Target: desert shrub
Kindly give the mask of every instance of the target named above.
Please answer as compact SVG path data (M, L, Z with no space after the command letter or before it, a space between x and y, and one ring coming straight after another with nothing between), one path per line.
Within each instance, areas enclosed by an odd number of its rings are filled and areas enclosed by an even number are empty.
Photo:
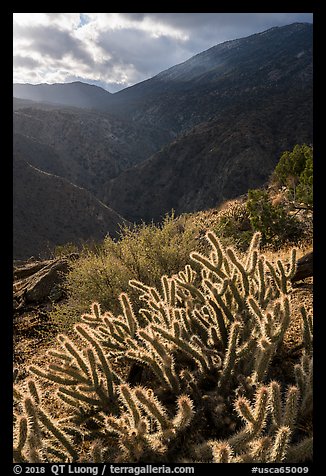
M291 215L291 212L282 202L278 203L274 201L268 190L260 189L253 189L248 191L248 197L246 201L233 203L227 209L220 212L218 220L213 229L225 244L231 244L241 251L246 251L250 244L253 234L258 231L262 234L262 246L268 245L269 247L278 248L287 243L295 243L303 236L303 226L295 216Z
M71 269L65 280L64 287L67 298L65 302L55 305L51 313L52 320L64 328L68 328L79 318L80 314L89 308L89 303L94 301L101 302L102 308L118 311L119 307L118 297L120 293L127 290L129 279L137 279L154 286L159 285L161 274L173 274L186 265L189 260L189 252L195 248L197 236L196 227L191 220L182 219L175 219L173 214L166 216L161 225L145 224L135 225L131 228L125 227L121 229L121 236L120 240L114 240L108 235L102 243L85 246L79 259L72 263ZM137 295L132 292L133 298Z
M78 254L80 250L80 246L74 243L69 242L61 245L56 245L56 246L50 249L49 255L53 258L61 258L69 256L71 254Z
M312 435L303 430L312 419L312 317L302 308L302 344L304 349L300 361L295 364L293 376L286 381L276 381L273 363L275 356L282 352L283 338L291 320L291 279L296 268L296 249L292 250L289 264L278 260L275 267L259 250L260 234L255 234L245 258L241 259L232 247L224 247L212 231L206 235L211 251L205 255L194 251L190 256L198 271L189 265L172 276L163 275L157 288L135 279L130 280L130 287L137 291L142 306L137 312L129 294L120 293L120 313L103 312L98 303L93 303L90 310L74 328L74 337L58 334L58 343L61 348L48 350L48 368L31 366L29 370L34 377L28 380L24 396L15 388L14 393L16 400L14 454L14 462L161 462L260 462L264 463L305 461L312 459ZM64 408L64 414L53 417L42 395L41 381L56 387L56 408Z
M281 203L273 203L267 190L261 189L253 189L248 191L248 198L246 206L252 230L261 232L263 245L268 244L277 248L287 242L295 243L302 236L302 226L295 216L290 215L289 210Z
M244 251L247 249L250 243L254 232L250 222L249 213L245 202L235 202L220 212L217 222L213 228L214 232L227 244L234 244L238 250Z
M281 156L272 176L272 182L276 183L279 186L286 186L291 200L300 202L312 208L313 202L313 148L305 144L300 146L296 145L292 151L285 151Z

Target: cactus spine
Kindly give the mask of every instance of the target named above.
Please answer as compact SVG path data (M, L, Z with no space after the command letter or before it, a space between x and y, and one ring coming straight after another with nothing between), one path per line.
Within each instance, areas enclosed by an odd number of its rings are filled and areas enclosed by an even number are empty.
M296 441L294 437L301 422L312 415L312 319L301 309L305 352L299 364L295 365L295 379L287 389L272 377L273 359L282 346L284 335L290 325L291 311L289 294L296 261L293 250L288 266L279 260L275 267L259 250L260 234L255 234L244 260L231 246L225 249L216 235L210 230L206 236L211 251L206 255L194 251L190 256L196 270L189 265L175 276L162 276L160 290L133 279L129 285L138 292L142 307L138 310L125 292L120 295L121 314L117 316L101 310L99 303L93 303L89 313L83 314L81 322L74 327L75 339L60 334L57 339L61 349L49 350L50 362L46 368L31 365L30 370L37 380L27 381L27 390L14 388L18 411L15 420L15 436L14 455L15 461L43 462L47 460L79 461L78 445L83 438L88 441L88 457L94 461L137 462L174 462L182 448L182 458L188 461L233 462L282 462L298 458L301 450L304 459L312 456L312 442L310 437ZM37 383L39 379L53 384L57 391L56 395L69 414L67 421L54 419L48 411ZM219 440L208 437L206 441L196 442L196 424ZM136 362L141 371L136 384L125 371Z

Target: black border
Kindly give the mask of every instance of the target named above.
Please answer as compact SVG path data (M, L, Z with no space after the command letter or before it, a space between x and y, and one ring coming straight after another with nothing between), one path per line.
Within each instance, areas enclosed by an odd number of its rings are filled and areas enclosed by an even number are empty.
M2 129L6 145L2 155L1 178L2 228L2 233L0 257L2 309L2 335L3 341L1 346L3 378L0 394L1 407L0 468L3 475L12 474L12 451L12 369L13 347L12 337L13 333L12 318L12 264L13 260L12 243L13 220L12 215L12 185L13 181L12 164L12 57L10 49L12 29L12 12L5 11L2 16L3 22L0 30L2 37L2 56L7 58L2 70L2 98L4 105L2 112ZM310 466L309 474L321 474L317 469L323 460L321 452L322 432L320 419L323 412L323 392L321 388L322 376L320 369L321 341L325 334L322 331L322 325L325 318L321 311L322 263L323 246L322 237L323 226L322 219L322 209L324 201L322 185L323 176L321 166L322 154L320 136L324 121L321 117L321 109L320 105L322 73L320 73L324 54L321 45L323 38L323 25L320 2L308 2L298 1L290 5L283 1L267 5L262 3L256 5L232 2L223 6L218 2L208 5L200 1L201 12L211 12L218 8L219 12L243 12L243 7L247 6L247 12L274 12L312 12L314 16L313 20L314 30L314 190L314 273L317 279L314 280L314 306L315 342L314 346L315 364L314 391L315 395L314 428L315 443L313 464L289 466ZM251 473L251 467L280 467L280 464L264 465L231 464L231 466L219 465L219 474L224 475L229 472L243 475ZM217 468L213 462L209 464L194 464L196 474L200 471L216 473ZM164 9L182 12L189 4L179 2L178 6L175 2L171 9L165 2ZM82 2L74 7L69 6L69 11L76 9L90 8ZM13 8L13 10L20 11L25 8ZM48 467L45 474L52 474ZM9 469L2 471L4 466Z

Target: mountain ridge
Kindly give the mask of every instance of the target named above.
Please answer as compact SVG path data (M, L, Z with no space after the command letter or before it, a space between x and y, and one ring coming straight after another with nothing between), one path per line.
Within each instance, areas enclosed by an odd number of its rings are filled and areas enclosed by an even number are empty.
M14 100L14 128L17 145L33 165L50 173L55 173L88 190L127 219L138 221L158 221L173 208L177 214L205 209L217 206L223 201L245 193L248 188L258 187L266 181L276 164L280 153L298 143L312 143L312 37L313 29L311 24L293 24L286 27L277 27L243 38L219 44L147 80L108 96L107 110L71 109L67 106L60 106L24 103L24 100Z
M58 88L62 90L78 87L84 88L87 91L95 91L100 94L104 101L100 103L92 104L91 108L113 112L117 114L121 114L121 110L126 109L123 114L132 112L138 104L133 103L146 87L148 95L148 85L152 85L151 90L159 82L162 89L162 79L171 78L171 72L175 76L187 66L187 76L186 81L180 84L180 89L184 88L191 78L189 74L189 65L192 66L195 62L195 68L202 67L198 72L199 80L203 80L203 75L211 70L209 69L205 71L205 62L213 57L220 54L228 53L235 48L242 49L252 45L262 38L269 46L277 39L279 48L282 46L282 42L287 41L286 49L294 38L294 44L290 47L299 49L306 44L302 42L309 37L311 44L310 48L312 49L312 43L313 25L309 23L301 23L297 22L289 25L272 27L264 31L240 38L226 41L213 46L189 58L183 62L173 66L157 74L152 77L116 92L112 93L100 87L85 82L77 81L69 83L56 83L52 84L42 83L36 85L25 83L14 83L13 88L13 96L24 99L34 99L28 95L28 91L17 97L17 92L19 88L26 88L31 90L44 89L49 91ZM252 59L252 51L244 55L241 62ZM129 96L131 100L131 104L126 106L124 98ZM221 74L225 75L225 70L221 69ZM65 105L76 105L70 102ZM40 101L47 101L44 97ZM77 106L78 107L89 107L91 106ZM56 101L59 104L63 105L66 103L60 103ZM275 52L279 55L279 50Z
M255 100L259 99L260 91L268 88L272 91L282 87L295 86L292 75L287 66L290 55L292 60L301 52L306 52L296 59L296 67L306 71L306 77L301 80L310 83L312 76L311 60L312 52L312 25L296 23L289 26L272 29L243 38L216 45L200 53L180 64L172 67L147 80L117 92L112 97L111 112L130 117L134 120L158 125L172 129L175 135L215 116L220 115L247 90L245 94Z
M110 101L111 93L100 87L84 82L77 81L69 83L56 83L52 84L44 83L34 85L29 83L13 83L13 96L17 98L31 100L39 102L47 102L51 104L55 104L67 106L72 106L81 108L106 110Z
M73 242L79 245L86 241L101 241L107 233L114 237L118 236L121 225L129 223L112 209L98 200L88 191L59 176L44 171L30 164L18 154L14 153L13 173L14 177L14 191L13 214L14 219L13 250L15 259L26 259L32 256L47 256L55 246Z

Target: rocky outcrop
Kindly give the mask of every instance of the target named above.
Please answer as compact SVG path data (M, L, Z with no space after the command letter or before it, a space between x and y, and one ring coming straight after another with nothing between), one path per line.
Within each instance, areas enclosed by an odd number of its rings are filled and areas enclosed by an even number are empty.
M70 260L66 258L56 259L33 263L28 263L19 267L14 267L14 309L20 309L31 303L39 303L48 300L56 301L61 298L62 294L60 287L65 275L69 270L69 264Z
M314 276L313 275L313 251L310 252L306 254L297 261L297 267L295 275L291 278L292 283L302 280L306 278Z

